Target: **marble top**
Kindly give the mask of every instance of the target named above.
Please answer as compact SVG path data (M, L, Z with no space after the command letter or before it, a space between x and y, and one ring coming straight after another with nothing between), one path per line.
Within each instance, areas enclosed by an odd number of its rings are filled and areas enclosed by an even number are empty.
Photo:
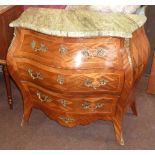
M140 27L143 26L146 21L146 17L142 15L131 14L113 13L105 13L93 11L83 10L69 10L57 9L37 8L29 8L16 20L11 23L10 24L11 27L20 27L29 29L37 31L45 34L57 36L70 37L86 37L107 36L112 36L117 37L130 38L132 37L132 33Z

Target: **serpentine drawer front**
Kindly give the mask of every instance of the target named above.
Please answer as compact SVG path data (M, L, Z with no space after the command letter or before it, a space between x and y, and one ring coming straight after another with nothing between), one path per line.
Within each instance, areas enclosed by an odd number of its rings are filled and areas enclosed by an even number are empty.
M44 64L59 68L64 68L75 69L80 67L82 69L88 69L89 67L94 68L104 68L106 64L109 68L114 68L119 69L122 63L120 59L120 54L119 50L120 44L120 40L117 38L99 38L98 41L93 40L88 38L88 42L82 39L65 39L54 37L53 36L52 40L46 36L43 36L41 33L39 38L38 35L35 31L34 33L33 31L34 35L26 34L23 36L20 48L19 48L15 54L15 56L20 57L25 57L34 60L38 61Z
M19 59L17 60L17 64L19 71L20 79L23 81L29 81L35 83L52 90L63 91L68 93L72 93L77 94L78 92L90 94L91 93L95 93L99 92L102 93L104 92L112 94L120 94L123 86L124 78L124 73L120 71L114 70L107 72L103 70L98 69L86 70L77 70L76 72L73 70L65 70L53 68L45 66L33 61L30 63L28 63L28 60L23 59Z
M50 91L44 88L38 86L29 82L22 82L22 86L23 85L25 90L27 90L30 95L29 97L33 100L34 106L39 107L44 107L55 110L56 111L65 111L75 113L82 113L80 114L89 113L99 113L109 115L114 115L116 105L118 98L118 96L112 96L110 95L102 96L95 97L97 96L90 96L86 97L80 96L77 97L69 95L64 95L57 93L50 92Z
M11 24L15 28L15 36L9 49L7 57L7 64L10 74L20 89L23 97L24 109L23 114L22 125L28 121L33 108L37 108L44 112L48 117L58 122L65 127L74 127L78 125L85 125L98 120L108 120L113 123L117 142L121 145L124 145L122 129L122 124L124 116L130 106L134 115L137 115L134 92L136 84L143 72L147 63L149 52L149 44L143 26L145 22L146 18L142 16L127 14L108 14L78 10L74 11L37 9L32 9L27 9L22 16Z

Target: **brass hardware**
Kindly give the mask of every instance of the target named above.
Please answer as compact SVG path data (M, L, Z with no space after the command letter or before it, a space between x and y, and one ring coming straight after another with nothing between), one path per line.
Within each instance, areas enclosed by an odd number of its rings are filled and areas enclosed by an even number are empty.
M98 102L96 103L96 107L94 108L98 109L102 108L104 105L104 103Z
M82 105L82 108L85 109L89 109L90 107L90 103L86 102L85 101Z
M51 102L53 100L50 98L48 98L50 97L42 94L38 91L37 90L36 94L38 98L41 102Z
M68 50L62 43L59 48L59 51L62 57L63 56L67 53Z
M129 38L125 38L124 42L124 46L127 52L128 56L128 61L130 65L133 65L133 61L130 49L130 39Z
M25 123L24 119L22 117L21 126L22 127L23 127Z
M97 109L99 109L103 107L104 105L104 103L98 102L97 101L96 105L94 109L93 107L91 108L91 105L90 103L86 101L86 103L85 101L82 105L82 109L88 110L86 109L93 109L91 110L94 111Z
M64 83L64 77L62 75L58 75L57 80L57 82L61 85L65 84Z
M120 141L120 145L123 145L121 146L125 145L122 133L121 134Z
M89 79L87 79L84 81L84 85L87 87L92 87L94 89L98 88L98 87L106 85L109 81L107 80L102 80L104 79L99 80L95 81L97 80L93 81Z
M96 106L91 108L91 104L89 102L85 101L82 105L82 109L86 109L84 110L91 109L92 111L96 111L94 110L99 109L103 107L104 105L104 103L98 102L97 101Z
M87 79L84 81L84 85L88 87L91 87L92 85L92 83L93 81L89 79Z
M95 57L99 57L103 58L105 55L107 51L108 50L102 47L101 47L96 48L98 49L90 50L87 48L82 49L81 52L84 58L90 58Z
M68 105L68 101L64 100L65 99L61 99L57 101L65 107Z
M41 74L41 73L38 72L34 73L32 69L29 68L27 71L30 76L33 80L36 79L43 80L43 78Z
M89 79L87 79L84 81L84 85L87 87L91 87L92 85L92 83L93 81Z
M102 80L99 80L100 85L103 86L105 85L110 81L106 80L100 79Z
M83 48L81 52L83 56L83 57L87 58L91 57L89 50L90 49L85 48L84 49Z
M36 41L33 40L31 43L31 47L34 51L38 52L36 51L43 52L47 52L48 50L48 48L45 44L41 43L39 48L38 46L37 48L37 44Z
M96 50L96 56L99 57L104 57L107 50L108 49L106 49L102 47L98 47Z
M60 119L64 121L66 123L71 123L75 121L75 119L70 117L61 116Z

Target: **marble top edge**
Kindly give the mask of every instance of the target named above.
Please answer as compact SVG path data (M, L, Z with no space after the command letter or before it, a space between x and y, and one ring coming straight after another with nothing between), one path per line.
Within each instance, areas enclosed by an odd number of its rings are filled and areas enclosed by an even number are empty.
M118 32L112 31L102 31L86 32L73 32L69 31L71 32L61 31L54 31L54 30L50 32L47 29L34 27L31 24L30 26L26 24L24 27L24 23L22 27L21 25L19 26L17 25L13 27L19 27L33 30L34 30L34 31L49 35L61 37L73 37L71 38L83 37L87 38L94 37L100 37L104 36L107 37L105 36L110 37L117 37L128 38L132 38L132 34L123 32L119 32L119 35ZM10 26L12 27L14 26Z
M131 14L113 13L103 13L95 11L81 10L68 10L58 9L36 8L29 8L16 20L11 23L10 24L11 27L20 27L29 29L43 33L49 35L59 36L66 37L87 37L108 36L117 37L130 38L132 37L132 33L140 27L143 26L146 21L146 17L142 15Z

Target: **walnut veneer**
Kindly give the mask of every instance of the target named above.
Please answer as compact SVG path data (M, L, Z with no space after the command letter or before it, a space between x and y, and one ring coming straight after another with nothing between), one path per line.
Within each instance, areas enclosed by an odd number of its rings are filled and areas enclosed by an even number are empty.
M149 53L149 44L143 27L137 30L133 35L132 39L127 39L116 37L105 37L83 38L56 37L47 35L27 29L17 28L15 32L16 35L9 50L7 58L7 63L10 73L22 92L24 102L23 123L28 121L32 108L38 108L44 112L49 117L66 127L73 127L79 125L85 125L96 120L107 120L112 121L115 129L116 138L119 144L123 145L124 143L122 133L122 123L123 117L129 105L135 115L137 115L134 99L134 90L136 82L140 77L146 65Z

